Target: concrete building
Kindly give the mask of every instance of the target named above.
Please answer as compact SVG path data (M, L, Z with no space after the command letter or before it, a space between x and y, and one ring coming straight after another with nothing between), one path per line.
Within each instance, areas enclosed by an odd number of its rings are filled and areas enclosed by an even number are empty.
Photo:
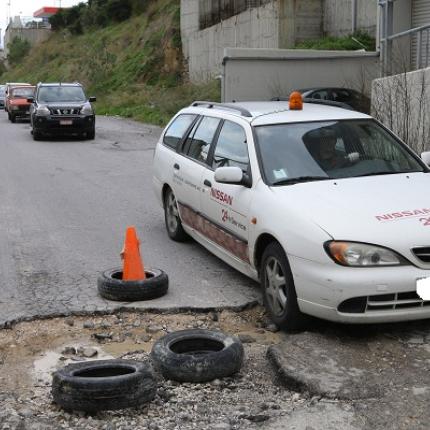
M36 24L38 23L36 22L32 24L33 21L27 20L23 20L22 17L16 16L11 21L6 29L4 37L4 48L6 59L8 54L9 50L8 46L12 41L15 37L29 41L31 45L35 45L47 40L50 34L50 29L45 26Z
M36 45L46 40L50 34L50 30L49 17L58 12L59 8L55 7L43 7L35 12L32 17L28 17L16 16L11 19L6 29L4 37L4 45L5 55L7 58L8 52L8 44L16 37L27 40L29 41L31 45Z

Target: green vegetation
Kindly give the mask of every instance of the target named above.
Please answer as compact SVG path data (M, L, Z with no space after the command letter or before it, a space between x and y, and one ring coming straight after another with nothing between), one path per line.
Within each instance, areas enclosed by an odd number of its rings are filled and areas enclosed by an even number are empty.
M31 82L63 82L80 81L86 88L87 94L97 96L96 110L98 114L111 114L124 116L160 125L164 125L177 110L197 99L207 99L218 101L220 97L219 80L203 86L190 85L184 78L184 69L181 48L179 2L175 0L130 0L133 15L125 21L111 23L103 27L93 24L87 28L82 19L69 21L69 23L82 23L82 32L72 27L62 27L52 35L48 41L32 49L20 64L15 65L7 72L0 75L0 82L14 81ZM91 6L109 5L114 8L123 0L92 0ZM87 9L84 3L81 11L84 16Z
M357 32L355 34L343 37L325 37L320 39L301 42L294 47L297 49L305 49L328 50L353 50L364 49L367 51L375 51L375 39L365 32Z
M8 54L8 60L11 65L16 65L22 62L24 58L28 55L31 46L29 41L25 39L22 39L18 37L14 37L11 43L8 44L9 53Z

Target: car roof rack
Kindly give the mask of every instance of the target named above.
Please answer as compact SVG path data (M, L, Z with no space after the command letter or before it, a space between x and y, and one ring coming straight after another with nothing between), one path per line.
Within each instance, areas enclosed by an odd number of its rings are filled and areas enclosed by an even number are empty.
M242 107L233 105L232 104L220 103L208 101L196 101L191 104L193 107L206 105L210 109L216 107L233 110L240 112L242 116L248 117L252 117L252 115L250 111Z
M355 109L349 105L345 103L328 100L309 98L303 98L303 103L308 103L326 105L343 108L349 110L355 111ZM289 101L289 98L285 97L274 97L269 100L272 101Z

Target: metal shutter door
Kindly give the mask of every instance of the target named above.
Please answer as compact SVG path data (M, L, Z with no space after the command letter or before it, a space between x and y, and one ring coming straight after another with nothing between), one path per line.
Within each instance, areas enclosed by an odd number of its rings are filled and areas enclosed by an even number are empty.
M412 28L419 27L430 23L430 0L412 0ZM430 31L422 32L422 43L421 45L422 59L425 63L426 57L425 53L428 48L427 43L427 38L430 38ZM417 45L417 36L413 36L412 41L412 56L411 54L412 67L415 68L416 64L418 46ZM429 47L430 45L430 39L429 41ZM427 53L427 58L429 55Z

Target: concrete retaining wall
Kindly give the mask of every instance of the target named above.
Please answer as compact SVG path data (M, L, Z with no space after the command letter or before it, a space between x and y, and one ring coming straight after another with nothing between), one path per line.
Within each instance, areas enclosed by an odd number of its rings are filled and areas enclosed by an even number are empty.
M352 0L325 0L324 13L324 33L331 36L343 36L351 33L352 27ZM374 37L376 37L376 33L378 8L376 0L357 0L357 28L367 32Z
M372 84L372 103L373 115L393 131L412 148L417 152L430 151L430 68L374 80Z
M31 45L35 45L40 43L48 39L52 30L46 29L24 28L8 28L5 33L4 40L4 46L5 56L7 57L9 51L8 48L8 44L16 37L27 40L29 41Z
M181 13L181 32L185 59L188 63L190 80L194 82L204 82L220 74L224 48L229 47L274 48L278 47L278 9L275 1L258 8L252 8L231 18L222 21L217 25L198 31L198 0L187 0L180 2L183 6Z
M222 100L228 102L234 100L268 100L273 97L280 96L288 96L293 89L321 86L341 86L353 88L369 94L371 89L366 87L366 83L371 81L378 76L379 66L379 58L376 53L370 53L351 51L279 50L231 49L226 47L223 71L223 79Z

